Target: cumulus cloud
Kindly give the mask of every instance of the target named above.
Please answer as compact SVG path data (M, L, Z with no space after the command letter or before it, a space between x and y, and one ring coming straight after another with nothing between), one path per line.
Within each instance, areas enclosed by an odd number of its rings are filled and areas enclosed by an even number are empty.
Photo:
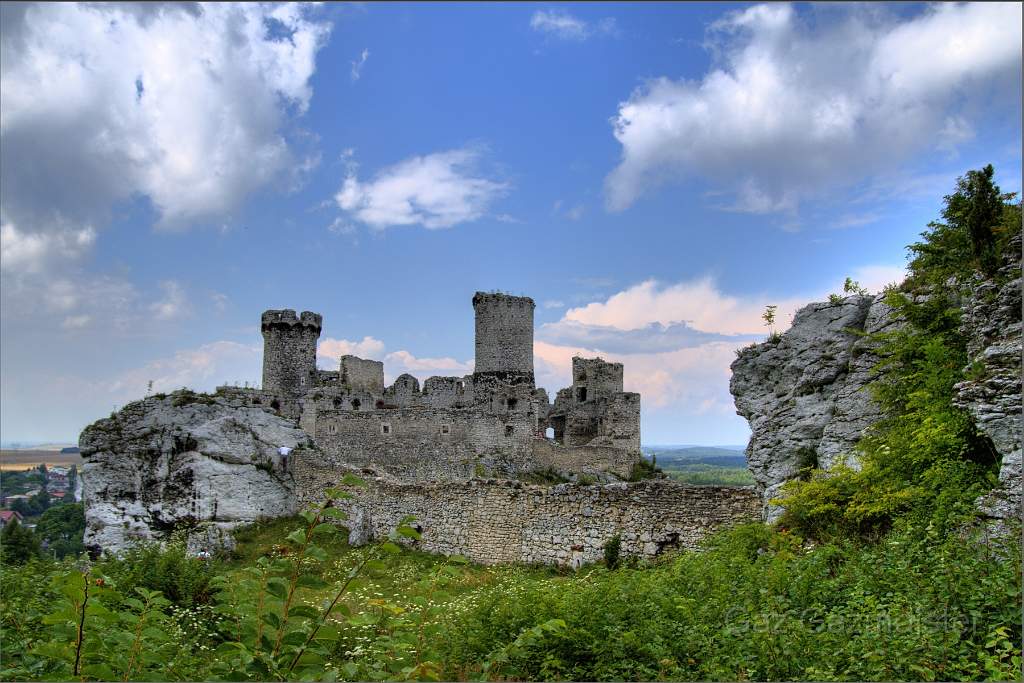
M545 9L535 11L531 17L530 23L531 29L557 39L575 41L583 41L595 35L614 35L618 29L614 18L605 18L592 23L574 16L564 9Z
M0 224L0 264L5 274L26 273L38 273L54 262L75 258L88 249L95 240L95 231L90 227L76 229L68 226L63 226L48 233L34 233L21 231L12 223L4 222Z
M866 7L841 9L838 18L821 15L814 24L804 20L790 4L758 5L729 14L710 28L707 41L717 64L698 80L651 79L621 103L613 121L614 135L622 146L622 160L606 179L606 202L611 210L625 209L650 187L701 175L732 197L728 208L755 213L794 211L801 201L885 171L923 151L952 148L973 134L967 102L988 98L989 88L1019 95L1021 68L1021 5L1017 3L937 3L908 19L893 19Z
M347 176L335 198L337 205L350 216L376 229L417 224L429 229L448 228L460 223L470 222L482 217L492 202L508 190L508 184L483 177L477 171L482 151L475 148L461 148L407 159L382 170L370 181L359 181L354 163L350 162Z
M399 375L405 373L411 374L422 380L430 376L462 376L473 372L473 361L461 361L448 357L433 358L429 357L419 358L404 350L388 353L384 358L385 374L388 382L392 381Z
M216 341L196 348L179 351L168 357L153 360L141 367L122 372L108 382L99 385L114 400L128 401L138 399L145 395L150 380L154 392L168 392L184 387L200 391L211 391L219 384L253 382L261 375L262 348L230 341Z
M361 341L327 338L321 340L318 346L318 364L321 369L334 370L338 369L341 356L350 354L366 359L381 360L384 364L386 382L391 382L398 376L404 373L412 374L422 380L434 375L454 375L461 376L473 372L473 361L461 361L448 357L418 357L407 350L399 350L385 353L386 347L385 342L370 336L365 336Z
M93 226L102 227L115 203L136 196L148 197L157 210L163 225L172 226L221 217L236 208L245 196L298 165L285 131L289 122L309 106L316 53L329 34L330 25L313 20L311 8L297 4L207 4L4 3L3 11L2 73L0 79L0 209L3 213L5 256L29 262L45 243L66 250L91 244Z
M731 341L736 342L753 340L752 335L726 335L696 330L685 322L666 324L653 322L639 328L625 329L609 325L585 324L569 318L553 323L547 323L541 326L538 336L554 344L580 346L600 349L615 353L655 353L704 345L712 341Z
M385 344L381 341L370 336L365 336L362 340L354 341L343 339L325 338L320 341L317 348L318 365L323 369L332 370L337 370L339 367L341 355L354 355L361 358L379 360L384 352Z
M740 296L723 293L712 278L705 277L677 283L663 283L651 279L634 285L607 298L569 309L558 322L544 324L538 329L535 347L537 381L551 392L570 384L571 359L575 354L625 363L625 390L642 392L645 409L676 411L684 415L718 414L731 415L734 410L728 387L731 363L736 349L763 338L769 333L761 316L769 304L777 305L776 328L784 332L796 311L811 302L825 300L830 293L842 293L842 280L795 295L778 297L761 294ZM902 281L906 274L902 266L874 264L852 269L850 276L871 292L879 292L885 285Z

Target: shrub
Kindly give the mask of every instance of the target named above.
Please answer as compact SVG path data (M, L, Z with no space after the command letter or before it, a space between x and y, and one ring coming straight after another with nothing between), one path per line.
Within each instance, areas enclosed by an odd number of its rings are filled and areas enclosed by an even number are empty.
M603 548L603 553L605 565L608 569L615 569L618 565L620 560L621 536L617 533L604 543Z
M211 593L210 584L215 568L210 562L188 555L184 534L176 533L170 541L163 545L153 542L136 544L118 558L108 558L99 565L99 572L111 578L123 593L131 594L137 587L159 592L174 604L185 607L209 601Z

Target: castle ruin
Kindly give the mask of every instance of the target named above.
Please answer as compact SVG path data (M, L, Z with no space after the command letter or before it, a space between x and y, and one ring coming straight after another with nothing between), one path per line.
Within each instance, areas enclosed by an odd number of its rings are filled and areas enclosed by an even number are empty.
M473 374L460 377L430 377L421 383L406 373L385 387L383 362L346 355L340 357L337 371L317 369L316 350L323 317L309 311L269 310L262 314L261 327L264 343L262 390L219 389L270 406L296 420L330 460L357 466L372 466L406 481L452 481L484 476L515 478L535 471L556 472L568 477L583 474L605 481L626 478L640 458L640 395L623 391L623 365L599 359L573 358L572 386L559 391L552 406L545 390L535 386L533 343L535 301L527 297L477 292L472 300L475 316L475 366ZM548 428L553 429L553 438L546 438Z
M316 354L323 321L317 313L270 309L262 314L263 378L261 389L220 386L212 396L185 391L147 397L88 427L81 436L87 545L95 549L123 550L136 540L158 539L183 526L198 548L231 545L231 529L261 518L287 516L309 504L318 504L352 472L365 482L349 498L332 501L347 514L350 542L357 544L385 536L411 514L422 535L414 544L424 551L461 555L481 563L534 562L576 566L599 559L608 540L620 536L623 555L651 557L671 547L696 548L713 529L758 517L759 499L750 487L692 486L661 477L642 479L640 436L640 395L623 391L623 365L596 358L572 358L572 385L557 392L553 402L535 383L533 348L533 299L479 292L473 297L476 356L472 375L428 378L422 383L405 373L386 386L382 361L343 355L334 371L317 369ZM286 468L277 450L281 445L293 449Z

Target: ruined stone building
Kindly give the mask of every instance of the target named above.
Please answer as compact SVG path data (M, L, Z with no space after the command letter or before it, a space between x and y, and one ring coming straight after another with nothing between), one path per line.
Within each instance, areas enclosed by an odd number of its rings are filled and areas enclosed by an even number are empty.
M619 536L623 554L649 557L675 547L696 548L713 529L758 517L759 500L750 487L697 487L662 478L631 481L640 471L640 395L623 391L623 365L596 358L572 358L572 385L557 392L553 403L535 383L533 350L534 302L530 298L478 292L475 296L475 372L461 377L429 377L422 383L405 373L386 387L382 361L342 355L335 370L318 370L315 356L323 320L317 313L267 310L260 320L264 343L262 388L219 387L213 395L186 391L146 397L89 426L81 435L87 546L119 552L139 540L162 539L179 527L187 530L190 545L207 548L232 544L232 529L255 520L292 515L307 505L317 505L352 472L364 481L351 498L332 502L346 511L350 542L359 543L386 536L410 514L422 533L415 545L425 551L461 554L477 562L538 562L577 566L600 559L607 540ZM277 453L281 445L293 449L287 469Z
M527 297L478 292L472 299L475 316L475 372L461 377L429 377L421 384L414 376L403 374L386 387L382 362L349 355L341 356L337 370L318 370L315 353L323 322L320 314L271 309L262 314L261 328L264 339L263 390L249 392L253 401L271 401L278 410L295 418L329 459L350 464L373 466L406 480L462 480L477 476L513 477L533 471L553 470L569 474L585 473L603 478L627 477L640 456L640 395L623 391L623 365L596 359L573 358L572 386L559 391L552 406L545 390L535 386L533 347L534 301ZM545 437L550 426L554 438Z

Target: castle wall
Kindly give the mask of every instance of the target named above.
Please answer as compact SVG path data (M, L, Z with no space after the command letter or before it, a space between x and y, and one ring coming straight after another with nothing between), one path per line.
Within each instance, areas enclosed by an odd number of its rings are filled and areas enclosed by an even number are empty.
M601 398L606 398L623 391L623 365L619 363L609 363L600 358L589 359L580 357L572 357L573 392L575 397L585 396L584 400L593 400Z
M533 328L534 301L528 297L518 297L502 294L477 292L473 299L475 315L475 374L493 374L513 383L526 383L532 386L534 381Z
M321 315L306 311L297 316L294 310L266 310L261 317L261 329L264 340L262 389L267 391L289 397L299 398L307 391L317 385L318 373L316 366L316 346L322 327Z
M315 441L328 457L337 464L348 463L359 466L373 465L405 480L442 480L465 479L484 473L511 476L531 470L530 461L536 421L529 414L489 415L480 411L456 409L398 408L360 412L318 409L312 433Z
M384 390L384 379L383 362L363 359L353 355L342 355L340 361L340 386L351 391L364 391L370 393L381 394Z
M464 377L430 377L424 383L421 398L424 405L435 408L446 408L471 406L474 402L474 396L472 376L468 375Z
M532 458L533 466L538 472L551 469L564 473L574 473L591 474L610 473L622 478L629 478L634 465L640 460L640 450L628 451L616 447L604 445L566 446L547 439L534 439L532 447Z
M616 533L622 537L621 553L628 556L653 557L669 548L696 549L708 534L725 526L759 519L760 503L751 487L701 487L663 480L588 486L566 484L552 487L526 485L519 482L476 479L464 482L400 483L369 476L366 488L352 488L354 498L335 502L350 515L345 524L352 530L350 539L385 538L406 515L413 515L423 537L413 545L423 550L449 555L458 554L484 564L519 562L578 566L601 559L603 545ZM324 489L337 484L337 471L306 462L294 473L305 502L321 503Z

